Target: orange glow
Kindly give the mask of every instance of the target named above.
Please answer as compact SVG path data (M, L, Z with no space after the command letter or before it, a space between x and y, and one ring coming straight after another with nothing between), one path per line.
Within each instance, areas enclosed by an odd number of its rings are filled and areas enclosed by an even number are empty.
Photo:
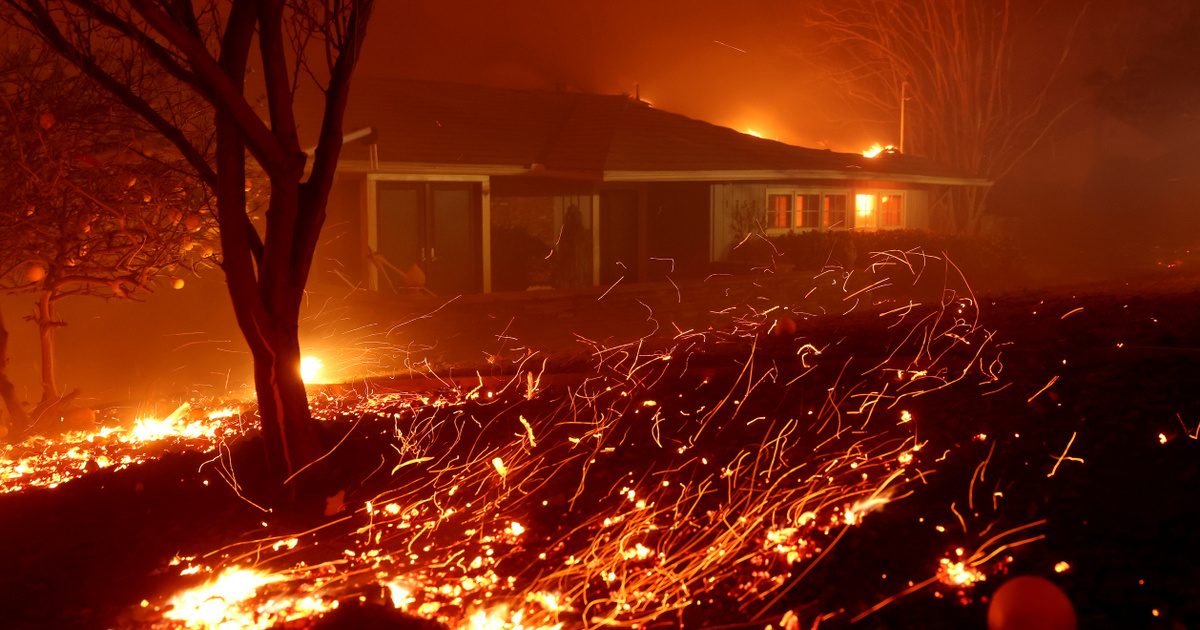
M871 217L874 213L875 209L875 195L868 193L861 193L855 195L855 201L857 216L863 218Z
M318 383L318 379L323 368L324 364L320 358L312 356L306 356L301 359L299 368L302 380L306 383Z
M745 134L758 138L764 138L764 134L754 129L748 128L744 130Z
M874 158L882 154L897 152L897 148L892 145L882 145L878 143L874 143L869 149L862 151L862 156L869 158Z
M976 568L961 561L953 561L947 558L941 558L937 576L939 581L948 586L961 587L968 587L973 585L977 582L986 580L986 576Z
M297 532L264 519L265 537L173 559L171 573L195 577L191 587L168 596L146 596L143 615L165 626L202 628L300 626L355 598L382 598L400 610L457 628L544 628L610 625L649 625L699 601L720 597L740 606L784 593L794 572L823 556L847 530L872 520L872 514L921 487L912 467L926 450L917 439L916 416L895 399L885 419L879 411L866 436L839 433L834 424L745 417L746 444L730 450L714 429L740 406L756 409L760 390L704 376L687 367L687 354L614 355L597 345L599 377L570 390L541 383L541 369L520 369L503 382L449 388L438 394L361 392L311 396L313 415L378 419L387 434L395 424L393 482L374 496L339 497L340 517L313 531ZM212 454L248 429L237 408L197 401L167 416L53 445L45 439L0 454L0 479L16 488L57 483L95 469L131 465L177 443ZM876 398L900 388L906 397L952 385L969 372L942 372L946 350L973 342L968 366L986 365L986 331L951 318L923 314L973 311L977 305L966 297L945 304L938 300L898 310L898 317L938 322L920 335L903 335L906 358L873 368L853 384L836 386L837 413L862 413L860 402L841 393L856 390ZM779 196L783 227L826 213L844 225L851 195L789 191ZM938 579L960 590L981 579L1006 531L972 552L960 548L938 563ZM647 451L648 478L633 476L619 484L593 481L586 471L644 457L629 437L633 428L647 431L660 451ZM781 305L736 311L723 335L752 342L782 317ZM899 253L852 276L867 295L896 275L907 284L920 268ZM591 511L572 513L565 536L544 517L562 514L553 499L574 492ZM654 384L683 374L698 387L695 401ZM796 348L804 373L826 361L823 350L807 342ZM33 473L49 457L56 458L56 477ZM842 299L846 287L822 283L813 287ZM880 219L886 209L881 197L872 204ZM213 472L233 473L217 457ZM723 415L710 415L711 404L724 404ZM784 479L797 481L762 485L762 478ZM922 469L936 469L938 460L922 462ZM461 424L475 413L480 423ZM561 542L542 547L550 535Z

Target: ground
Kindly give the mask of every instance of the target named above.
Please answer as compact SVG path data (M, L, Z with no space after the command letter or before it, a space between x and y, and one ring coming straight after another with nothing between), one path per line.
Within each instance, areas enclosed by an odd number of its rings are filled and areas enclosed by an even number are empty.
M803 627L850 627L853 618L885 602L854 627L903 628L984 628L988 597L1008 576L1043 575L1066 590L1084 628L1200 627L1200 566L1193 533L1200 511L1200 399L1196 396L1200 357L1200 277L1172 268L1126 280L1066 288L973 296L960 289L939 315L951 319L978 306L980 328L944 326L947 339L967 330L953 345L916 344L917 355L934 369L970 366L966 377L903 402L874 416L842 414L863 407L855 392L878 393L891 368L864 373L864 390L849 384L848 369L809 373L804 344L812 341L832 367L889 364L889 351L910 342L903 333L921 326L880 326L880 314L905 306L904 293L877 293L877 306L834 315L801 312L799 299L786 310L750 307L753 318L721 320L742 334L711 332L685 355L677 344L670 369L637 364L648 352L603 356L586 343L537 369L483 367L504 408L468 400L444 417L462 419L454 436L441 435L411 398L467 389L471 379L375 380L374 391L404 392L407 399L365 409L343 402L353 388L329 388L323 393L332 441L350 431L331 469L349 479L345 502L376 499L364 514L382 520L384 501L400 502L404 484L423 484L420 440L448 440L446 452L479 454L480 470L464 468L461 492L430 482L428 493L444 512L452 497L475 491L488 506L518 508L526 538L495 536L496 574L528 577L537 555L587 539L582 549L606 549L608 526L587 519L623 511L611 496L637 487L641 497L676 500L665 520L692 523L694 539L716 547L737 515L761 514L764 521L802 523L801 507L833 522L804 534L818 552L761 565L762 583L734 573L713 575L728 593L696 595L698 603L659 618L657 625L764 627L791 611ZM196 582L169 563L217 550L302 530L326 518L267 515L232 493L209 453L167 448L158 458L120 470L96 470L52 489L36 488L0 495L0 555L6 562L0 585L4 626L16 628L141 626L162 620L154 614L175 591ZM829 454L806 442L826 430L811 427L786 436L801 444L853 505L806 499L782 509L748 503L727 512L711 494L687 495L688 480L708 480L697 455L723 463L783 446L761 424L797 415L807 408L853 426ZM607 425L622 442L595 442L594 469L559 473L580 461L568 440L574 403L586 393L599 409L625 418L644 411L637 423ZM648 431L654 410L713 410L713 426L688 436ZM232 440L227 459L248 497L254 497L258 446L252 435ZM974 557L984 581L955 585L952 577L891 600L952 564ZM523 471L522 453L532 462L563 461L544 487L507 488ZM641 490L658 468L688 471L679 496ZM783 457L711 476L722 484L766 472L795 484L773 467ZM604 378L623 383L630 406L586 384ZM680 549L688 541L656 534L648 552ZM846 390L836 406L813 399L829 382ZM487 439L529 444L490 459ZM339 548L356 533L350 529L314 539ZM480 422L469 448L460 445L467 418ZM366 627L347 598L344 627ZM770 489L772 500L799 501L787 485ZM715 413L732 391L741 410ZM680 513L685 498L709 510ZM412 536L392 529L380 545ZM877 479L895 473L895 492ZM669 565L651 557L648 574ZM674 436L680 449L654 447ZM366 598L368 604L386 603L385 592ZM575 486L585 490L578 505L570 495ZM754 347L756 377L745 359ZM646 378L621 380L624 368ZM608 593L599 581L582 588ZM303 559L322 557L311 546ZM798 470L811 462L788 459ZM767 493L752 480L746 488Z

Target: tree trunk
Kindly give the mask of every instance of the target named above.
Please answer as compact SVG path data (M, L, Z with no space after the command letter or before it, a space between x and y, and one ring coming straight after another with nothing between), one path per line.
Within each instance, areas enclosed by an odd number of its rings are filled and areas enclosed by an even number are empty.
M15 388L7 376L8 357L7 353L8 333L1 316L0 318L0 395L12 421L11 427L0 425L1 438L10 435L20 435L29 425L28 417L15 392Z
M269 458L282 481L288 481L321 455L320 443L308 404L307 394L299 372L300 356L296 319L288 325L279 326L267 341L267 347L253 354L255 383L260 421Z
M35 321L39 330L41 361L41 378L42 394L41 405L49 404L59 398L55 377L54 362L54 346L53 341L54 329L60 324L53 319L53 294L49 291L45 291L38 300Z

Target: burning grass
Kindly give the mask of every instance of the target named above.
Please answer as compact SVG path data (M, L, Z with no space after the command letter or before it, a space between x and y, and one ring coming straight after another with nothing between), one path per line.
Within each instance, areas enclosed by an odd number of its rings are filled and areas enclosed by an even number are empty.
M950 390L985 397L1004 389L1003 362L992 333L980 325L977 300L949 267L916 251L877 253L870 268L856 273L827 270L789 304L734 304L712 315L723 323L705 330L675 329L665 344L643 339L610 347L584 339L594 360L573 374L547 372L545 359L528 353L506 378L445 381L435 394L385 391L377 384L336 396L312 396L317 416L344 418L344 431L358 438L339 447L373 467L328 500L328 521L305 531L278 531L176 559L170 569L197 581L175 594L148 597L123 623L161 627L269 627L306 622L349 602L385 605L454 627L479 628L752 624L779 622L783 598L856 529L921 488L957 442L920 427L940 421L936 399ZM124 467L150 456L161 439L214 454L212 462L233 490L242 492L224 445L244 432L239 415L222 412L192 424L183 408L154 430L152 425L28 443L2 464L8 488L59 484L102 458ZM961 593L1003 563L1005 550L1038 539L1036 520L930 560L927 578L863 611L830 611L814 619L868 614L904 595L936 584ZM862 311L861 338L840 337L836 327L799 326L817 309L836 312ZM937 279L923 271L932 261L940 265Z

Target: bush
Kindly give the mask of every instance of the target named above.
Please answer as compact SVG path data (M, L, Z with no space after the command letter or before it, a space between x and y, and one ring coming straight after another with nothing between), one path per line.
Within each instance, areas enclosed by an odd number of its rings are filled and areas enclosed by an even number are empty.
M799 270L819 270L828 266L860 268L872 263L872 253L892 250L909 251L917 250L940 258L944 254L970 278L975 276L990 277L999 274L1009 274L1018 267L1019 256L1014 242L992 237L956 235L917 230L887 230L883 231L811 231L774 235L755 234L731 250L729 260L754 266L793 267Z

